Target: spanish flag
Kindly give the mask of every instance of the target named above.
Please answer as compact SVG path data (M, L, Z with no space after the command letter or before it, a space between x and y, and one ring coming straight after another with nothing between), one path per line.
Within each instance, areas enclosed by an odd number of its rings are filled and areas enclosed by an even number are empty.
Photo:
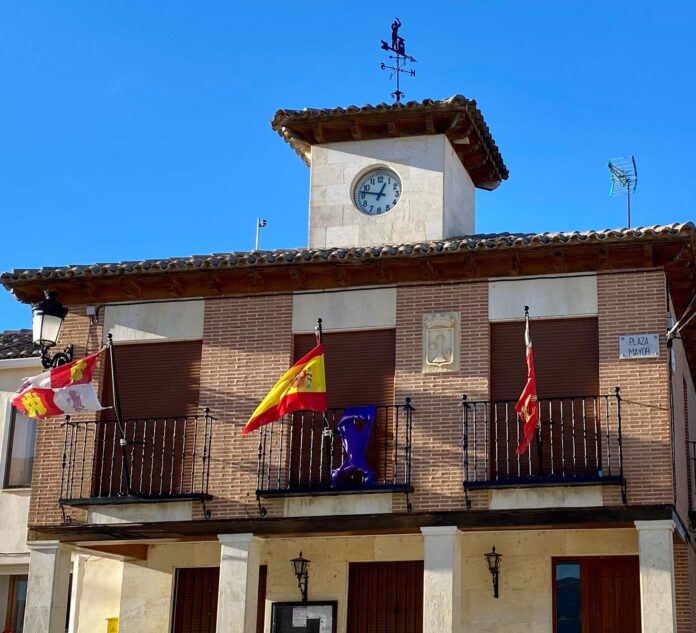
M327 409L326 383L324 365L324 345L320 343L291 367L272 388L253 413L241 433L246 434L264 425L279 419L286 414L302 410L307 410L323 412Z

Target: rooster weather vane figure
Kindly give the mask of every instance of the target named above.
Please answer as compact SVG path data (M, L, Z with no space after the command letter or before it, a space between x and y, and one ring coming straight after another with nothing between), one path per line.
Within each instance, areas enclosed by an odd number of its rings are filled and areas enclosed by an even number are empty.
M405 73L411 76L416 76L415 70L403 68L408 62L415 63L416 59L406 53L405 40L399 34L399 29L402 24L397 16L391 26L392 35L391 38L391 46L385 41L381 39L381 49L395 54L389 56L390 60L395 60L395 66L381 63L380 68L383 70L392 70L396 76L396 90L390 94L395 98L397 104L406 94L400 90L400 77L401 73Z

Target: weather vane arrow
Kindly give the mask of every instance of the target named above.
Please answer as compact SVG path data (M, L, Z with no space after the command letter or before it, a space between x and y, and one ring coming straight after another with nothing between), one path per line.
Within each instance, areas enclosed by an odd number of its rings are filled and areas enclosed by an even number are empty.
M405 73L411 76L417 75L414 69L403 68L408 62L415 63L416 59L412 56L406 53L405 39L399 35L399 30L402 25L400 20L397 16L391 26L391 45L384 40L381 40L381 49L395 54L389 55L389 59L395 60L395 66L384 63L379 64L382 70L390 70L394 71L391 76L396 76L396 90L390 94L398 104L405 95L400 88L400 74Z

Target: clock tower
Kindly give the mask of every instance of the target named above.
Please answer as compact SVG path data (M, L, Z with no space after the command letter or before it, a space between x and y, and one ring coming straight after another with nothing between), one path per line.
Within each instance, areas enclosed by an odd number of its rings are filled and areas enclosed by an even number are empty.
M371 106L299 111L279 110L274 117L272 126L293 148L310 168L309 248L368 246L437 240L475 234L475 188L494 190L509 174L475 101L456 96L446 100L400 103Z

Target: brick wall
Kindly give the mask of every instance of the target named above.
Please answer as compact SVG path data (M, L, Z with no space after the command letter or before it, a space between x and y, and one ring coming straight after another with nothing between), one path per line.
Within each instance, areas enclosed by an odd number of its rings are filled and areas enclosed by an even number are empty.
M214 425L209 491L214 497L210 507L215 518L228 517L243 517L256 514L256 477L258 432L243 437L240 433L250 414L275 382L292 363L292 296L284 296L206 301L203 341L200 404L211 408L211 415L218 420ZM271 515L279 513L282 502L263 503Z
M32 491L29 512L29 525L45 525L62 523L62 516L57 502L60 497L61 467L64 444L64 427L61 426L62 418L50 418L46 420L40 420L37 427L36 448L32 478ZM103 310L99 313L100 320L98 324L90 326L89 319L85 314L85 306L70 306L70 311L65 319L61 335L61 341L55 349L61 349L61 345L72 343L74 347L74 358L78 358L98 350L101 343ZM86 511L66 507L66 513L76 521L86 520ZM95 376L95 382L98 389L102 379L103 360L98 366ZM94 416L80 416L72 416L73 420L90 419ZM92 456L86 455L87 462Z
M415 511L460 510L466 507L462 483L462 428L461 395L466 394L471 400L489 398L489 362L488 283L474 283L399 287L397 294L397 314L395 388L396 402L411 396L414 408L412 483L415 489L413 505ZM215 518L255 516L256 467L258 434L243 437L240 433L249 415L267 391L293 361L292 296L288 296L212 299L206 301L203 340L200 406L209 407L215 419L209 492L215 497L210 505ZM663 273L656 271L598 275L600 393L611 393L617 384L622 389L625 473L628 483L629 503L669 503L673 500L668 389L668 364L665 344L658 359L619 361L618 336L623 333L664 332L666 303ZM34 483L30 514L30 524L60 523L58 504L63 430L54 420L39 425ZM455 311L461 314L461 369L455 374L422 374L422 318L425 313ZM63 340L75 343L77 357L99 348L102 324L90 327L82 306L72 306L64 327ZM471 494L474 509L488 507L488 491ZM280 515L283 501L264 501L271 515ZM617 493L607 488L604 503L620 504ZM394 510L405 510L405 497L396 494ZM85 514L70 508L70 513L77 521ZM194 506L195 517L200 518L201 508Z
M465 508L462 480L462 427L461 398L464 393L471 399L485 399L488 394L489 356L488 283L473 284L399 288L397 294L396 372L395 377L397 402L409 395L416 410L413 427L413 456L412 483L415 489L413 504L414 511L435 510L461 510ZM452 374L422 374L422 343L423 313L459 311L461 320L461 352L459 372ZM474 507L480 507L488 498L487 492L473 495Z
M619 274L606 274L598 276L600 388L603 394L612 392L615 386L621 386L622 406L624 472L628 485L628 503L671 503L673 499L672 480L672 453L670 431L668 387L668 360L664 334L665 330L666 298L664 274L660 271L641 271ZM660 358L635 360L619 360L617 336L631 333L661 333Z

